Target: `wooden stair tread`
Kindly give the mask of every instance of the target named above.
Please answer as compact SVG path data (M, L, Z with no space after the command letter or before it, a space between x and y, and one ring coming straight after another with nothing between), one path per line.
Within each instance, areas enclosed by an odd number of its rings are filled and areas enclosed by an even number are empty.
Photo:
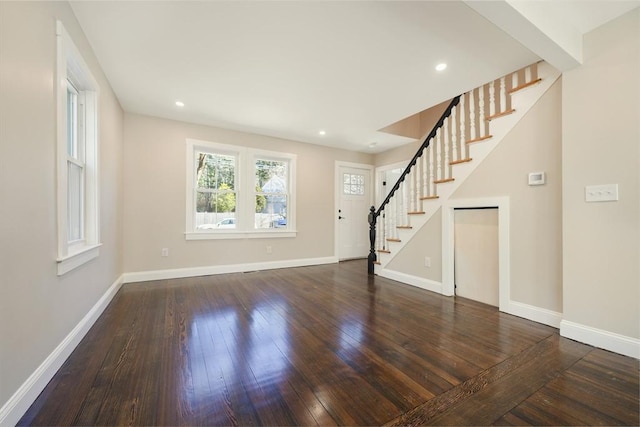
M381 265L381 262L377 261L374 261L373 264L380 265Z
M493 137L493 135L487 135L482 137L476 138L466 141L466 144L470 144L482 141L489 139Z
M435 180L434 183L435 184L445 183L454 181L456 179L454 178L444 178L446 179Z
M379 249L378 252L381 253L385 253L389 254L392 253L388 250L384 249Z
M450 162L450 165L453 165L465 163L472 161L472 158L465 158L467 159L462 159Z
M496 114L489 116L485 118L486 121L490 121L504 116L509 115L515 112L516 110L512 108L512 109Z
M518 86L509 90L507 93L510 94L514 93L521 90L534 85L538 83L543 79L539 78L537 79L532 81Z
M421 215L426 213L423 211L415 211L413 212L407 212L408 215Z
M396 227L396 228L401 229L412 229L412 226L408 225L399 225L397 226Z
M431 195L433 196L428 196L420 197L420 200L430 200L437 199L440 197L437 195Z
M386 240L390 242L401 242L401 240L400 239L392 238L387 238Z

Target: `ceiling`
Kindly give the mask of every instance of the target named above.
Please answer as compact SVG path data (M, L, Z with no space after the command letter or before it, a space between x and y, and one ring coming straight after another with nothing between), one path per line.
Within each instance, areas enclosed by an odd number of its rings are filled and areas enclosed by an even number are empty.
M377 131L381 128L540 59L537 55L461 1L357 1L351 2L273 1L145 1L75 2L71 5L124 111L365 152L381 152L413 140ZM434 67L442 61L449 65L445 71L437 72ZM583 25L593 26L593 20L584 19ZM176 107L177 100L184 102L184 107ZM563 5L564 14L571 6Z

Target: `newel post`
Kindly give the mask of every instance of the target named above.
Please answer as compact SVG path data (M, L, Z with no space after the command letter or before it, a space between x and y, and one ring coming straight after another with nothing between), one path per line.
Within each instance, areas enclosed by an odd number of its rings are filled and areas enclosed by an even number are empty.
M376 228L376 222L375 207L371 205L370 212L368 215L368 221L370 228L369 232L370 244L370 252L368 256L368 274L374 274L374 262L377 260L375 250Z

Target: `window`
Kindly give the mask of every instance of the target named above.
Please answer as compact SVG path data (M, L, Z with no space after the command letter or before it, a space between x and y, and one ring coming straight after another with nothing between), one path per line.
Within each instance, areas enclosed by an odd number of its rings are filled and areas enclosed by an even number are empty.
M57 198L58 230L58 275L62 275L98 256L99 252L98 196L97 174L98 156L97 125L97 98L98 86L85 62L61 23L57 22L57 120L58 124L57 143Z
M343 194L348 195L365 195L365 179L364 175L359 174L355 174L343 173Z
M273 237L295 237L294 183L295 179L295 155L187 139L187 181L186 240L236 238Z
M261 159L259 158L254 161L255 177L255 228L259 229L280 228L286 228L287 224L288 190L288 161Z

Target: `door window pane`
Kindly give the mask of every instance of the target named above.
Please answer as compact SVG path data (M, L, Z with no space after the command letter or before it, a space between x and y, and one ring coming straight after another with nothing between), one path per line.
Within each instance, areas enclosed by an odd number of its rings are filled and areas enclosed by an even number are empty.
M343 173L343 194L348 195L364 195L365 191L364 182L365 182L364 175L359 174L355 174Z

